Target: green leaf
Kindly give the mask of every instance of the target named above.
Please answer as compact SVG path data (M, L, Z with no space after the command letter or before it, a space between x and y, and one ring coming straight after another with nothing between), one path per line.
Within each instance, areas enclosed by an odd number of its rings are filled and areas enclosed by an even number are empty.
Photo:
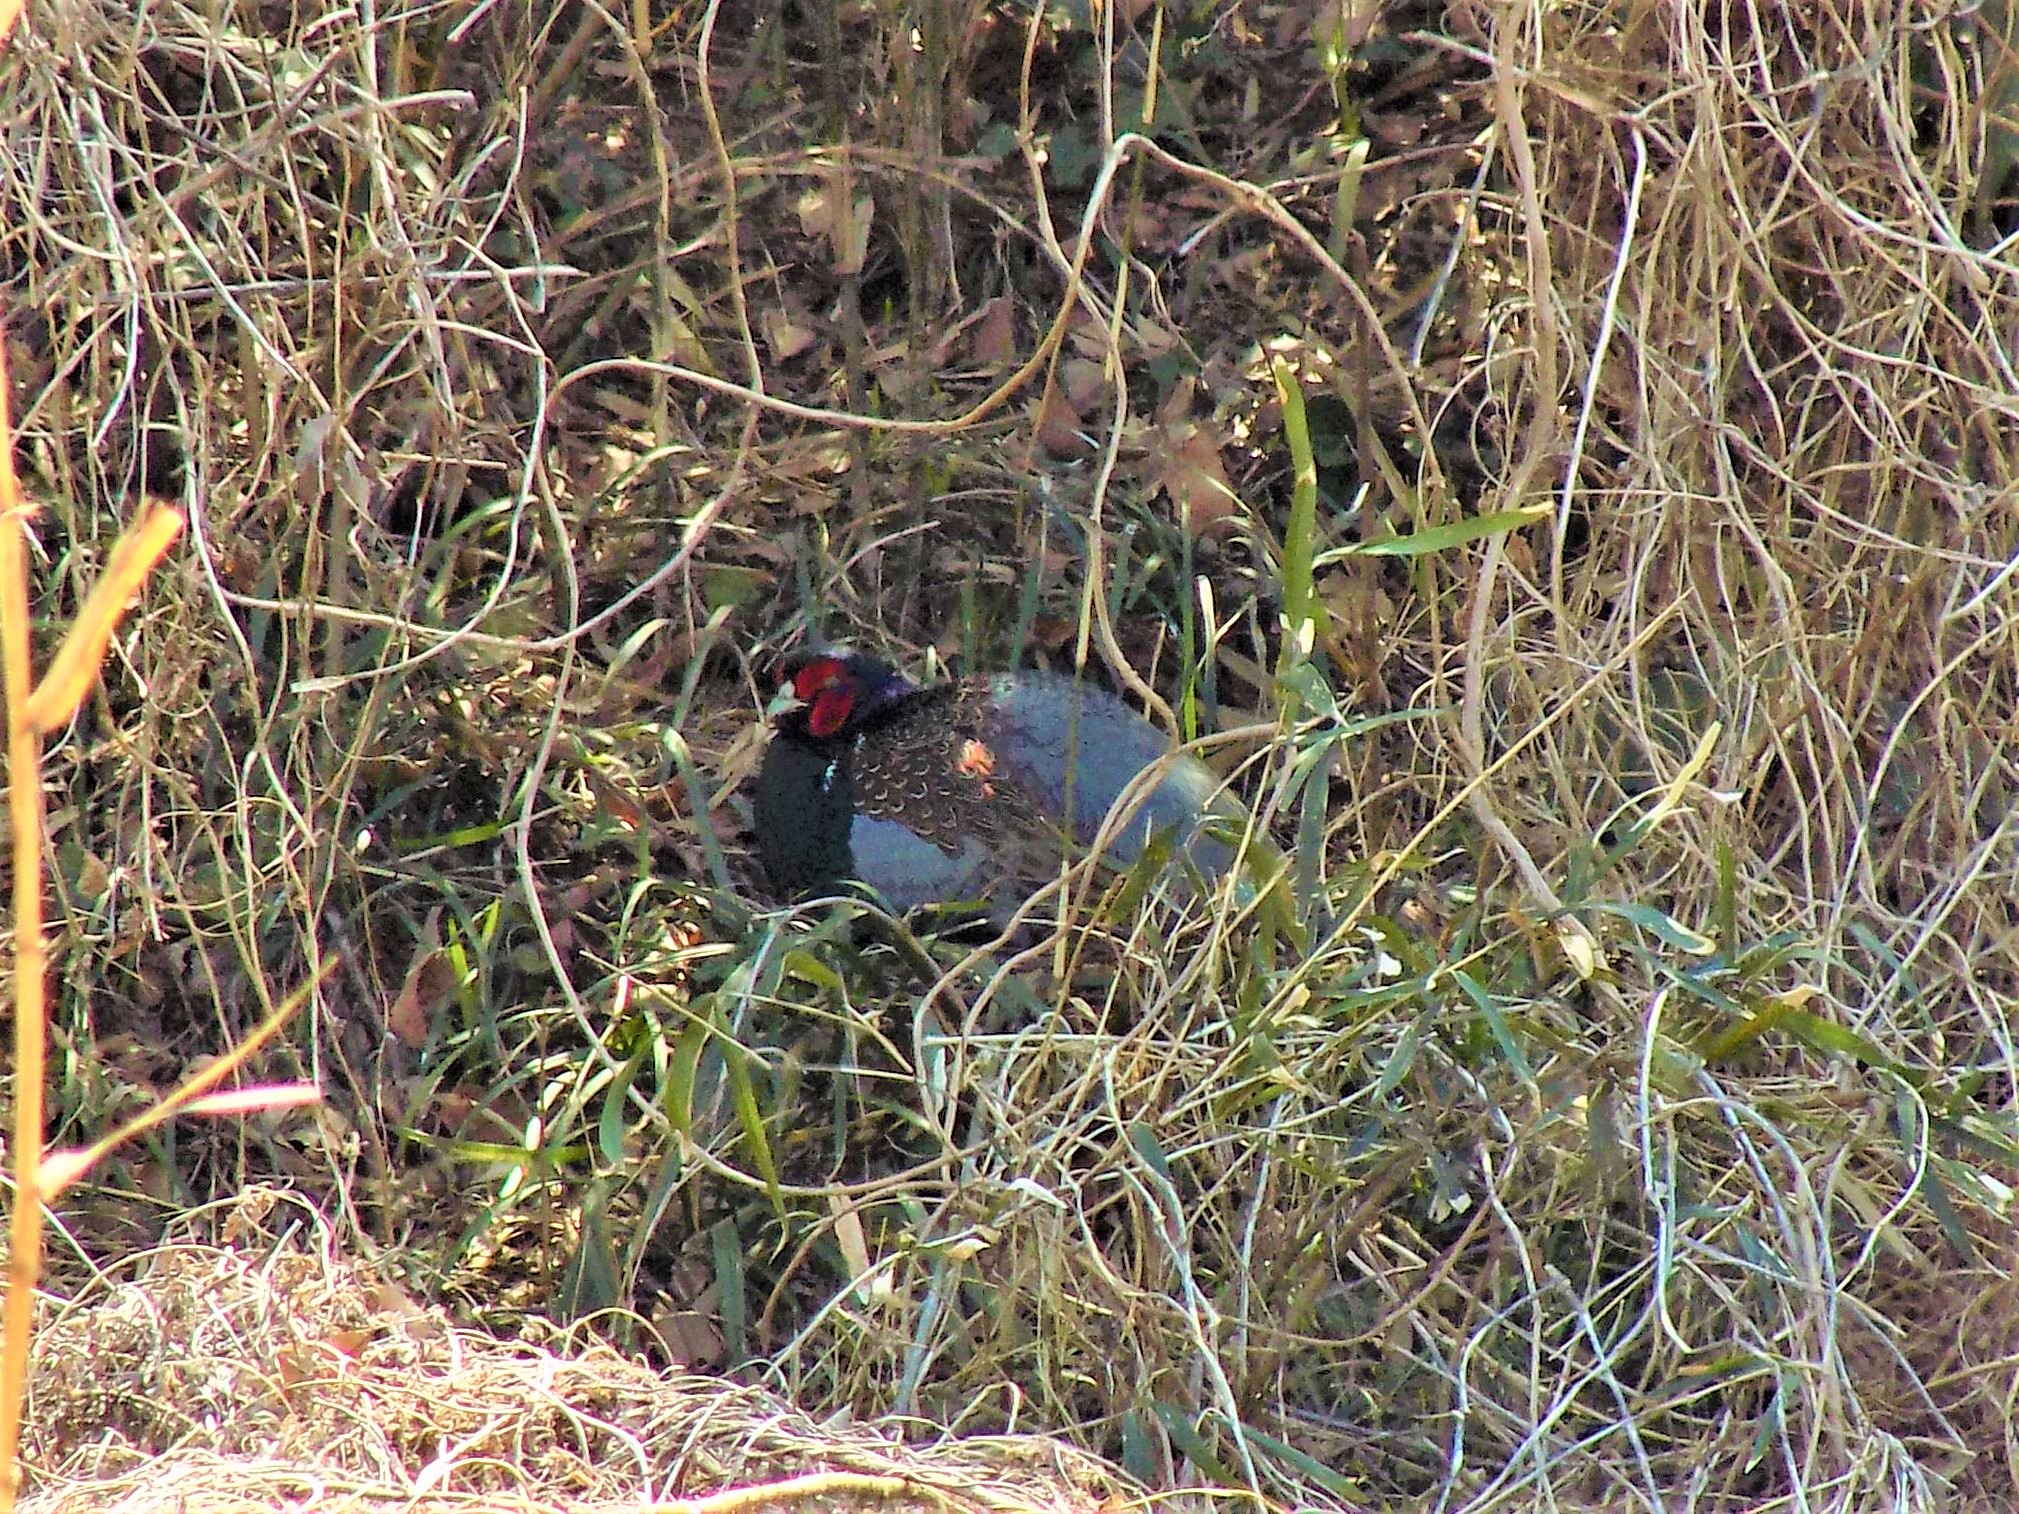
M1716 952L1716 943L1684 926L1665 913L1649 906L1627 902L1592 900L1586 906L1595 912L1608 914L1624 919L1648 931L1666 944L1695 956L1710 956Z
M1433 554L1488 536L1515 531L1551 518L1554 508L1545 503L1487 515L1469 517L1408 535L1373 542L1350 545L1339 550L1341 556L1409 557Z
M1923 1165L1917 1192L1928 1204L1950 1244L1959 1256L1972 1265L1980 1264L1981 1258L1968 1227L1956 1209L1951 1195L1942 1177L1942 1161L1932 1160ZM1919 1123L1918 1104L1903 1085L1896 1092L1895 1126L1903 1136L1903 1146L1911 1147L1915 1144L1907 1135L1913 1125Z
M972 151L976 156L998 162L1008 157L1017 148L1018 132L1011 121L999 121L991 124L977 138Z
M600 1106L597 1128L597 1144L600 1155L605 1163L614 1166L622 1162L624 1155L624 1139L628 1124L626 1117L628 1094L645 1059L645 1053L641 1049L620 1065L604 1091Z
M716 886L731 901L737 897L735 885L731 880L722 848L714 827L711 811L713 789L703 778L693 760L685 739L675 730L669 728L664 733L663 739L681 780L710 875Z
M1054 185L1069 189L1084 186L1103 157L1102 150L1087 131L1076 125L1069 125L1052 134L1046 144L1047 176Z
M744 1248L733 1220L726 1218L712 1226L709 1235L722 1333L732 1366L748 1359L747 1330L748 1313L744 1269L745 1259Z
M1479 1012L1507 1064L1523 1081L1532 1085L1537 1081L1535 1074L1498 1005L1479 982L1468 972L1456 969L1451 975Z
M1417 1027L1412 1023L1404 1028L1376 1083L1373 1093L1375 1101L1383 1099L1395 1089L1411 1070L1419 1048L1420 1039Z
M1315 1482L1351 1507L1365 1499L1366 1490L1298 1448L1247 1425L1242 1432L1251 1450L1259 1450L1293 1469L1299 1475Z
M1282 590L1286 630L1279 675L1286 673L1293 663L1303 659L1310 644L1307 629L1313 615L1318 493L1316 466L1306 419L1302 387L1291 364L1279 358L1272 364L1272 374L1283 408L1283 424L1293 463L1293 493L1283 546Z
M741 1129L750 1149L751 1160L766 1188L776 1213L782 1220L785 1212L776 1165L755 1087L749 1068L750 1054L740 1045L730 1040L724 1044L724 1064L729 1080L732 1102Z
M1693 1049L1708 1064L1726 1060L1774 1030L1782 1030L1812 1050L1848 1057L1868 1067L1887 1070L1912 1082L1917 1081L1872 1042L1855 1032L1798 1008L1793 995L1766 999L1747 1019L1693 1042Z
M1799 1009L1788 1009L1781 1018L1780 1025L1799 1041L1815 1050L1847 1056L1869 1067L1896 1072L1905 1077L1908 1073L1874 1043L1850 1029Z
M1200 1472L1223 1486L1245 1488L1246 1484L1222 1464L1215 1448L1196 1428L1189 1414L1181 1408L1159 1400L1154 1406L1159 1420L1176 1448Z
M781 963L781 978L789 978L834 995L841 995L845 986L841 974L829 963L810 951L795 948L786 952Z
M679 1136L691 1139L693 1132L694 1098L700 1059L711 1038L711 1027L706 1021L697 1019L689 1023L676 1039L669 1062L661 1104L673 1129Z
M1157 1444L1152 1438L1139 1410L1132 1408L1123 1412L1120 1419L1121 1463L1124 1470L1146 1486L1157 1483L1160 1461Z
M564 1318L579 1319L621 1306L625 1301L620 1272L611 1242L603 1198L599 1193L583 1206L580 1236L565 1263L558 1283Z
M1172 1174L1168 1159L1150 1126L1143 1121L1129 1121L1127 1132L1130 1145L1158 1177L1167 1185L1172 1184Z

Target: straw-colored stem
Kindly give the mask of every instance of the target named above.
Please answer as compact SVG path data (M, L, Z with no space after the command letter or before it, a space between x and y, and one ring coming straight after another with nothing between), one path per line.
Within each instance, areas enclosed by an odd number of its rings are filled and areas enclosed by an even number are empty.
M42 929L40 860L42 807L38 737L27 711L31 686L26 560L23 545L26 520L13 467L4 352L0 352L0 671L4 671L8 737L8 805L12 845L15 942L15 1113L12 1158L14 1188L3 1330L0 1340L0 1514L12 1510L17 1489L20 1414L26 1380L40 1248L39 1170L44 1124L45 994L46 955Z

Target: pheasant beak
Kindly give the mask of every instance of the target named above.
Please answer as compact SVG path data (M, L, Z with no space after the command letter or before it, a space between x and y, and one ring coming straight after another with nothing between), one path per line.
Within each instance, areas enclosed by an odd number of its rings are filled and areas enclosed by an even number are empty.
M793 682L789 680L783 683L766 706L765 713L767 720L774 722L785 715L807 707L807 702L798 696Z

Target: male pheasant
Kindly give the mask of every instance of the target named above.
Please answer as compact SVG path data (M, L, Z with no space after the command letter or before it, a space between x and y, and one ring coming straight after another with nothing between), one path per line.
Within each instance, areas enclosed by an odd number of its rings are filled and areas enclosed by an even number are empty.
M1105 848L1110 862L1133 864L1153 837L1165 836L1209 880L1231 863L1232 848L1200 825L1209 814L1240 822L1213 773L1110 693L1048 672L1017 670L921 688L881 660L847 648L832 648L800 657L783 670L772 738L757 781L753 805L759 858L774 889L787 898L834 889L848 880L866 884L900 914L930 903L985 900L1000 913L1056 872L1067 844L1091 845L1114 803L1146 768L1159 767Z

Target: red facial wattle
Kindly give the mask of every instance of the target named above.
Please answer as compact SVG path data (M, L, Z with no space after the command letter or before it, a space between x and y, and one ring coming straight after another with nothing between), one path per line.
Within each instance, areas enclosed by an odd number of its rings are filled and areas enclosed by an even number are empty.
M845 682L834 682L822 688L813 701L807 723L809 732L815 737L824 738L837 734L847 725L855 702L855 690Z
M815 738L826 738L836 735L847 725L854 710L857 691L855 682L846 666L836 658L818 658L800 669L793 681L793 694L808 707L806 730Z

